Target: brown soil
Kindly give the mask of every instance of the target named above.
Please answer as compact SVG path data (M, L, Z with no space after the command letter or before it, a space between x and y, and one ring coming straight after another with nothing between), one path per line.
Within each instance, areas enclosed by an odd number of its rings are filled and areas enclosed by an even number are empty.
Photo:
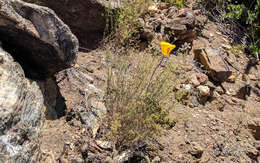
M212 99L204 104L197 104L196 100L187 105L180 104L171 111L171 116L176 117L178 120L175 126L171 129L163 132L159 135L157 140L161 147L158 151L156 155L160 157L161 162L178 162L182 163L187 162L238 162L260 162L260 127L259 123L260 113L260 89L256 85L260 80L260 64L255 62L244 53L234 54L230 52L228 53L223 53L223 58L228 57L232 62L230 66L236 77L235 83L224 82L222 84L227 93L220 93L218 98ZM93 150L93 156L88 156L92 158L96 157L100 162L105 162L110 152L100 149L94 145L89 145L94 140L89 132L84 129L76 116L68 121L68 116L71 110L80 105L84 97L80 90L82 86L74 86L71 82L68 76L58 83L61 93L66 100L67 112L66 116L56 120L48 120L45 125L41 141L42 143L42 150L46 155L42 160L53 160L63 162L84 162L82 152L83 145L87 143ZM76 68L87 75L92 78L95 86L100 89L105 89L106 72L105 63L105 52L101 50L87 53L81 52L78 57ZM230 42L218 29L215 23L208 21L200 35L193 41L193 46L209 46L217 48L223 52L227 51L226 47L230 46ZM189 54L177 56L170 56L179 64L182 75L179 77L184 79L192 74L201 70L193 59L192 49ZM246 84L251 85L251 94L246 100L238 98L237 93ZM210 80L205 85L218 90L221 92L222 88Z

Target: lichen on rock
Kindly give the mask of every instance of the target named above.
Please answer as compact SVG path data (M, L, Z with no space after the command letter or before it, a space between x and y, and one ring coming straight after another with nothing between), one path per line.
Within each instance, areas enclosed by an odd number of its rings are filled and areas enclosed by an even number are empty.
M38 140L43 121L42 115L43 107L43 102L44 100L41 92L36 82L31 81L25 78L23 70L19 64L14 61L10 54L6 52L0 47L0 56L1 60L0 67L0 131L0 162L8 161L9 162L33 162L36 158L34 157L39 148L39 144Z

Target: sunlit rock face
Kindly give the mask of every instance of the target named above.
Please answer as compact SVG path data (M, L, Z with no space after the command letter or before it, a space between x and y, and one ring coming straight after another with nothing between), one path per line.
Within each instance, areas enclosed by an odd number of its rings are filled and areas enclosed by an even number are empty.
M37 152L39 145L38 139L43 120L42 116L43 108L43 97L41 92L37 84L25 78L24 72L21 66L16 62L14 60L11 55L6 52L0 47L0 162L33 162L36 158L34 157Z

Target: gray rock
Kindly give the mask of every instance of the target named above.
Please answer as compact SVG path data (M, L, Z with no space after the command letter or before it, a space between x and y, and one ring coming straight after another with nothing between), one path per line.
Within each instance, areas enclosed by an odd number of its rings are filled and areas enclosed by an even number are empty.
M190 154L196 157L200 158L201 157L204 150L199 143L195 142L191 142L191 149L189 151Z
M103 119L107 113L107 109L104 104L104 92L100 89L96 88L93 84L93 79L87 74L79 68L73 67L62 71L57 74L57 79L60 87L61 93L65 99L67 104L67 108L74 108L66 110L67 114L66 114L68 118L71 115L76 114L80 116L80 121L82 125L92 132L93 136L95 137ZM67 85L68 87L64 86Z
M207 86L201 85L197 87L199 91L202 96L210 96L210 88Z
M112 143L114 142L100 140L96 140L97 145L103 149L113 149L114 144Z
M152 161L152 163L160 163L161 161L160 157L158 156L156 156Z
M91 84L87 87L86 91L88 94L86 97L86 105L88 109L87 111L80 112L80 115L82 123L89 129L92 131L94 138L101 124L101 120L104 118L107 113L107 109L104 104L102 98L103 98L102 95L100 95L101 90L100 90L96 88L92 85Z
M40 130L42 126L43 120L42 116L43 114L43 97L41 92L36 82L33 82L26 79L23 71L20 65L14 61L10 54L4 51L0 47L0 57L1 61L0 66L0 162L21 163L28 162L26 163L35 162L36 154L39 150L39 136Z
M248 98L251 94L251 92L252 88L250 84L245 84L244 86L239 89L235 95L235 97L245 100L249 99Z
M258 140L259 141L255 141L254 145L257 150L260 150L260 141Z
M72 31L77 37L82 45L87 48L92 48L97 46L99 41L103 38L103 36L106 26L106 18L104 15L106 14L106 10L116 8L121 5L120 3L121 1L112 0L108 1L104 0L65 0L67 1L61 0L41 0L41 4L54 10L57 15L67 24L68 24ZM27 1L36 2L31 0L24 0Z
M14 58L21 63L27 75L33 78L42 78L53 74L74 64L78 48L78 40L71 32L68 26L63 23L52 10L18 0L1 0L0 15L0 30L1 40L3 43L3 48L10 53L11 53Z

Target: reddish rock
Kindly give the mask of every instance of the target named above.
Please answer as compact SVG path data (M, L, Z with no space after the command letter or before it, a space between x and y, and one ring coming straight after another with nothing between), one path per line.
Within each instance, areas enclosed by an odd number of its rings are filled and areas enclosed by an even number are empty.
M208 76L202 73L194 73L196 74L192 74L191 79L191 83L194 84L192 85L196 87L200 85L201 84L205 84L208 80Z
M196 74L197 78L201 84L205 84L208 80L208 76L202 73L198 73Z
M160 10L166 9L171 5L168 3L160 3L159 2L158 7Z
M143 32L145 33L141 33L140 38L144 39L148 41L149 41L153 40L154 36L155 35L151 32Z
M144 20L139 20L143 27L143 33L141 33L141 38L147 38L146 33L147 31L155 33L161 33L164 37L168 38L172 38L170 39L164 39L164 41L166 40L172 42L177 42L175 41L184 42L191 42L193 41L195 37L195 33L194 29L196 21L195 16L195 15L192 10L188 9L183 9L179 10L175 7L164 3L158 3L157 6L158 7L154 6L149 7L149 11L152 15L151 17ZM154 38L152 37L148 37L152 39ZM154 30L157 29L159 30Z
M249 74L248 76L250 80L257 80L257 79L256 75L252 74Z
M192 83L194 87L196 87L200 85L200 83L197 78L195 74L193 74L191 78L191 83Z
M222 82L226 81L232 74L232 72L227 64L221 56L219 51L215 49L207 47L208 48L196 48L194 49L195 59L197 59L204 65L205 69L209 71L209 74L215 81Z

